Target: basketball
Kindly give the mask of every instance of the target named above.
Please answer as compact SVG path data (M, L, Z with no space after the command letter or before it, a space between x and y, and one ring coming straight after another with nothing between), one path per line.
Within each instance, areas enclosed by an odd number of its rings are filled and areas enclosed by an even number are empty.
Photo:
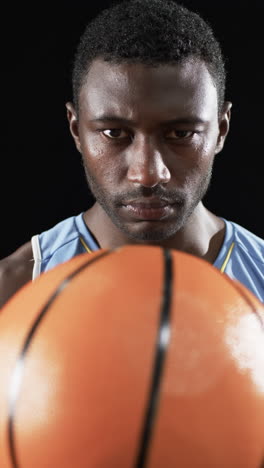
M0 312L0 464L2 468L259 468L264 461L264 306L241 284L232 280L205 261L185 253L153 246L130 246L82 254L50 270L24 286L10 299Z

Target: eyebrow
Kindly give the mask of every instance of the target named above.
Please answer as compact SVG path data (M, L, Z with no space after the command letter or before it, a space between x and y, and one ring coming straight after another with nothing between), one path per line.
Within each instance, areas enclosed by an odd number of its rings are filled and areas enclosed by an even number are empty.
M101 115L94 119L91 119L91 122L111 122L120 123L128 125L134 125L134 127L137 123L136 121L112 115ZM164 121L163 120L162 125L187 124L204 124L208 123L208 121L200 118L198 117L189 117L187 118L180 118Z

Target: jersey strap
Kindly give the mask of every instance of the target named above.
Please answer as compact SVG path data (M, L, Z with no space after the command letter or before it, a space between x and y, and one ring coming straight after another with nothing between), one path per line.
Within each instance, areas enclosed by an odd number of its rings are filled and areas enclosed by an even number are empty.
M88 246L83 238L84 237L79 236L79 239L81 243L85 249L88 253L92 253L92 251Z
M220 270L223 274L225 270L232 253L235 243L236 242L232 242L232 244L230 246L224 261L220 269Z

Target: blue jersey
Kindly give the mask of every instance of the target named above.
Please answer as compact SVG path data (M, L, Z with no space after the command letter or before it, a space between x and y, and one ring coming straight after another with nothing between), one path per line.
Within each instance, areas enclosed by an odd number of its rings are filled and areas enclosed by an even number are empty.
M214 266L230 277L239 281L256 295L264 303L264 240L260 238L241 226L233 222L223 219L226 226L225 237L222 246L214 263ZM66 261L81 253L94 251L100 249L96 241L87 227L83 219L83 212L78 215L70 217L60 222L50 229L45 231L38 235L33 236L31 240L32 244L34 260L33 279L41 273L50 269L61 263Z

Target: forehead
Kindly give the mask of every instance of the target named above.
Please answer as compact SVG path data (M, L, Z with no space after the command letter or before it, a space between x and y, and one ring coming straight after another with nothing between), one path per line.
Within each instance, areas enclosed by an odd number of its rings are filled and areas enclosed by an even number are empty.
M88 74L87 79L80 92L80 111L96 114L112 114L127 118L146 118L150 114L154 120L156 115L160 118L176 117L183 117L191 114L198 115L202 118L208 118L209 114L217 112L217 91L211 76L204 62L197 59L188 59L181 63L173 65L161 65L157 67L151 67L146 65L126 63L118 64L109 63L102 60L95 60L92 64Z

